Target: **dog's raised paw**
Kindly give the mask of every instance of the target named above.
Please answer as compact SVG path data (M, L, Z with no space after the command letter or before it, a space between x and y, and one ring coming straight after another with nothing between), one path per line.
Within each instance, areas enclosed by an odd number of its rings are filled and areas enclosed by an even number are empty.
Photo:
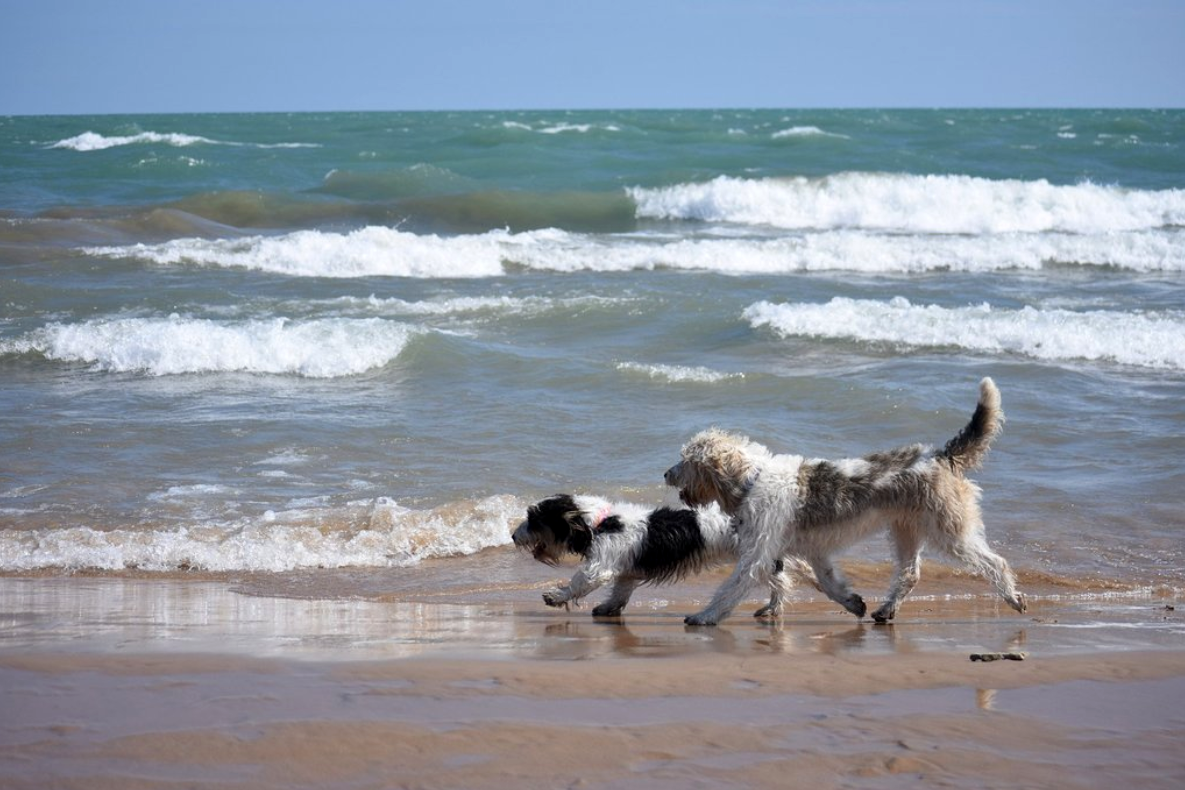
M549 591L542 594L543 602L548 606L557 608L562 606L567 607L567 598L559 591Z

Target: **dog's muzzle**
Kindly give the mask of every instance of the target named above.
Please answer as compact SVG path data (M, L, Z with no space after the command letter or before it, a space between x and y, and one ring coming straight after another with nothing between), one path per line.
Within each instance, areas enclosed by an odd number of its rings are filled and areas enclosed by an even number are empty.
M522 521L512 534L512 540L515 546L519 548L528 548L533 547L535 541L530 537L528 521Z
M674 487L678 487L680 477L682 472L683 462L680 462L673 466L664 473L664 480L667 485Z

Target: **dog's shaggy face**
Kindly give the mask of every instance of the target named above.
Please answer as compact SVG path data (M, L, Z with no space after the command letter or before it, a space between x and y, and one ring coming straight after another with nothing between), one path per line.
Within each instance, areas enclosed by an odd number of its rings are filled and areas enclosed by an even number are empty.
M714 502L719 503L726 512L735 512L751 485L758 469L753 460L768 454L763 448L750 442L745 437L733 435L717 429L709 429L696 435L682 448L680 461L665 473L664 479L667 484L677 489L681 500L691 507L704 506Z
M549 565L557 565L568 554L586 555L592 540L591 529L592 525L587 522L585 512L571 495L561 494L545 499L529 507L526 520L519 525L511 537L516 547L532 552L534 559Z

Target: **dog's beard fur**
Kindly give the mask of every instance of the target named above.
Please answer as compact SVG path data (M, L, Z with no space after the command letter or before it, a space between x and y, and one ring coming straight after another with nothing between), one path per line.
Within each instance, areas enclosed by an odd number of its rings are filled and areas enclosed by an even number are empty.
M724 512L735 513L748 492L748 488L758 471L746 449L747 440L716 429L710 429L698 435L682 449L682 461L666 473L666 482L677 489L681 501L692 507L706 506L714 502L719 503Z

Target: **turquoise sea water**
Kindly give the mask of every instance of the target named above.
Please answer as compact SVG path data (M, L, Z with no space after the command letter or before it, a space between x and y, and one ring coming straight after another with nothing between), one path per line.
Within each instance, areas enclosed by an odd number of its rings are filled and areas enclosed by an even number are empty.
M585 491L656 503L666 497L660 477L691 433L712 424L744 432L777 450L837 458L915 441L944 442L968 419L982 375L998 381L1010 422L980 475L991 540L1021 569L1181 587L1185 411L1185 111L732 111L668 112L403 113L0 118L0 570L75 567L281 571L299 567L388 566L504 545L527 502L560 490ZM870 558L886 556L880 544L861 549Z

